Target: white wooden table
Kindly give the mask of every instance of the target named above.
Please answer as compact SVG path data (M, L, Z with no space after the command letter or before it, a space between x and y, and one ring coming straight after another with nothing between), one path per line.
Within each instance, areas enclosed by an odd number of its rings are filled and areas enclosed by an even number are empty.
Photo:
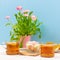
M52 58L46 58L39 56L29 56L17 55L6 55L6 52L4 51L6 51L4 47L6 47L4 45L0 45L0 60L60 60L60 53L55 53L55 56Z

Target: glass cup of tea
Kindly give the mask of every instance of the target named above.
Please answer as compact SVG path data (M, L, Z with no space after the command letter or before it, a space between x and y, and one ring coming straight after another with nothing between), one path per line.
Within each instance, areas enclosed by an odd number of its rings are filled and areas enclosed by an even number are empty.
M19 53L19 44L16 42L7 42L6 44L7 48L6 49L6 53L9 55L14 55Z
M50 57L54 57L54 45L52 44L41 44L40 47L40 53L41 57L45 57L49 58Z

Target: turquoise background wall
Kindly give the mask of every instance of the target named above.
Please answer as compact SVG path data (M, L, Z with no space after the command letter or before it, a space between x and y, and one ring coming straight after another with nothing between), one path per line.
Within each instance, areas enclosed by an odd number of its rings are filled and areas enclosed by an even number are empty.
M60 0L0 0L0 44L2 44L2 42L6 42L9 41L10 37L9 35L10 27L6 27L5 25L7 21L5 18L6 15L10 15L13 22L14 22L15 18L14 17L14 13L16 13L16 8L15 10L16 6L20 5L25 9L29 9L33 11L34 11L35 15L37 15L39 20L43 22L43 24L41 26L42 38L40 39L39 40L36 36L32 37L32 40L35 40L41 42L46 42L50 41L58 43L60 43Z

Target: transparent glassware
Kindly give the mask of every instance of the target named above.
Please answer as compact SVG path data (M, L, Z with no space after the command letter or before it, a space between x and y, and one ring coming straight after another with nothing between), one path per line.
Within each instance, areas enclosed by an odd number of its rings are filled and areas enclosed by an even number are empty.
M19 53L19 44L16 42L7 42L6 45L6 53L9 55L14 55Z
M54 57L54 45L52 44L41 44L40 47L40 55L41 57L45 57L49 58L50 57Z

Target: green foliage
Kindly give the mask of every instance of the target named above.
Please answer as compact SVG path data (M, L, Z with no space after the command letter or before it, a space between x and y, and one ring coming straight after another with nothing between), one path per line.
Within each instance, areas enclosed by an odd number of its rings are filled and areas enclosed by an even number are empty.
M14 40L18 41L20 38L20 36L23 36L28 35L26 36L30 35L34 35L38 33L39 33L38 37L41 38L41 33L40 26L42 23L37 20L37 17L36 20L32 20L31 15L32 17L33 11L25 13L23 13L19 11L18 13L14 15L16 19L16 23L12 25L12 30L10 32L11 40L10 38L11 41ZM28 14L28 16L24 16L24 14ZM7 25L10 25L10 23L7 23Z

